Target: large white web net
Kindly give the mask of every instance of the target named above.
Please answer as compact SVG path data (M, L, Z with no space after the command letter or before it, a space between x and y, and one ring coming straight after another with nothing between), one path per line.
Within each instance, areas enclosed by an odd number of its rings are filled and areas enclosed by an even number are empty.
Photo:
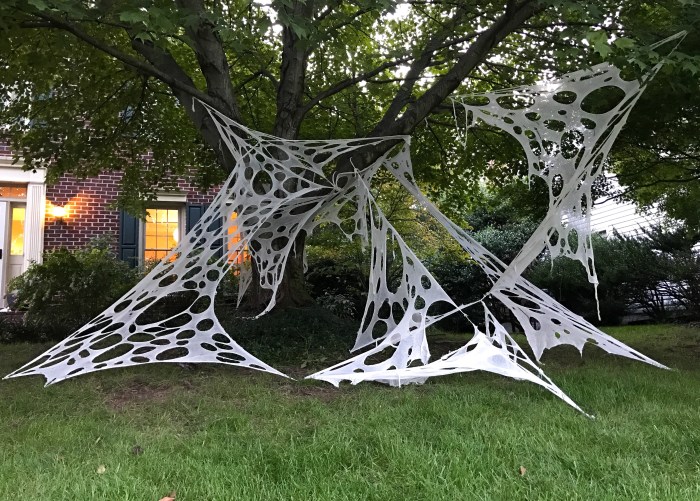
M582 261L592 283L596 283L590 237L591 184L600 175L611 145L644 87L659 67L654 68L643 80L626 81L615 67L604 64L547 83L454 99L463 107L470 127L478 120L506 131L523 144L532 174L544 178L550 189L550 211L516 258L507 266L444 215L422 194L413 177L408 136L324 141L284 140L249 129L208 108L225 145L237 165L204 215L180 243L137 286L88 324L8 377L42 374L50 384L82 373L153 362L219 362L284 375L246 351L234 341L235 332L225 333L214 312L214 299L218 284L246 251L262 288L268 290L270 299L261 315L274 307L277 290L298 235L311 233L320 223L335 223L350 237L370 242L371 266L367 304L353 351L365 350L343 362L308 376L335 384L371 380L395 385L422 382L429 377L473 370L483 370L539 384L578 409L517 344L491 311L495 302L507 307L517 318L538 361L544 350L567 343L581 350L586 342L593 342L605 351L664 367L604 333L545 294L520 275L546 246L553 256L563 255ZM390 171L422 208L436 219L485 272L493 287L482 299L466 306L454 303L380 210L368 189L378 169ZM474 336L461 348L431 362L426 327L451 314L465 315L474 327ZM366 152L371 147L386 152L361 171L351 168L353 153ZM388 255L390 244L403 272L397 284L389 276ZM254 276L241 270L239 302ZM341 174L331 175L340 163L346 165ZM595 96L602 89L618 95ZM595 108L603 101L609 109Z

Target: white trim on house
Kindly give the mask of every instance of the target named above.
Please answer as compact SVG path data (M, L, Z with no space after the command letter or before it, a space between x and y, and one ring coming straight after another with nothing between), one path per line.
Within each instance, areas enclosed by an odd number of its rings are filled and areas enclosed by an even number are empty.
M22 200L26 205L24 233L24 255L21 269L23 273L34 262L41 262L44 248L44 233L46 198L46 169L23 170L21 161L13 165L13 158L8 156L0 156L0 182L27 185L27 191L26 200ZM0 305L5 306L5 284L0 284ZM4 260L1 265L5 266Z
M46 169L40 168L33 170L23 170L23 164L20 162L13 165L13 158L9 156L0 156L0 181L9 183L26 184L32 183L39 184L45 184L46 173Z
M25 238L24 259L22 267L22 273L34 262L38 263L42 262L44 246L44 232L46 200L46 187L45 183L28 183L27 198L26 205L27 209L25 223Z
M169 203L186 204L187 200L187 194L179 192L165 192L157 194L156 203L160 204L163 203Z

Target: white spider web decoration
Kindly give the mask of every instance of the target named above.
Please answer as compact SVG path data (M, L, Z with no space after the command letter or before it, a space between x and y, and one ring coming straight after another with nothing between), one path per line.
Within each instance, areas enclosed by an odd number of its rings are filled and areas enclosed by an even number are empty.
M537 383L580 410L516 344L488 306L498 301L516 316L538 361L545 349L568 343L581 350L589 340L608 352L664 367L609 336L568 310L520 276L546 245L553 256L562 255L584 262L591 282L596 283L590 239L590 195L592 180L600 174L611 146L641 92L660 66L654 67L642 81L625 81L615 67L604 64L542 84L454 99L464 107L470 127L476 119L505 130L523 144L532 174L544 178L550 189L550 211L516 258L507 266L444 215L422 194L413 177L408 136L321 141L285 140L246 128L208 107L224 144L237 163L218 195L191 231L144 279L109 308L66 339L7 377L41 374L51 384L76 375L112 368L156 362L216 362L284 375L246 351L222 327L213 311L217 286L244 251L249 254L262 288L270 292L270 300L261 315L271 310L296 238L323 223L336 223L349 238L360 238L371 244L371 268L367 303L353 351L366 350L343 362L308 376L337 385L342 382L378 381L394 385L423 382L430 377L468 371L482 370ZM369 191L373 175L381 168L388 170L428 213L440 223L486 273L493 287L480 301L458 306L440 286L380 210ZM483 319L470 319L476 333L466 345L432 362L425 328L453 313L465 315L476 307L482 310ZM379 145L386 152L368 167L330 176L339 162L347 162L353 152ZM605 86L616 86L623 97L603 114L587 110L586 97ZM403 272L397 285L388 278L388 246L393 245ZM252 279L252 273L241 274L239 303ZM430 307L441 302L447 313L430 313Z

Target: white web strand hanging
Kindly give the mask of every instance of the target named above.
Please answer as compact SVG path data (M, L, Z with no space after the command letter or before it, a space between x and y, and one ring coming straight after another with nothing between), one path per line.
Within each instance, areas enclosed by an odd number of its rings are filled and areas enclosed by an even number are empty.
M428 377L481 369L539 384L580 410L521 349L493 315L487 302L498 301L518 318L537 361L546 349L566 343L581 349L589 340L609 352L664 367L603 333L522 278L521 273L546 245L554 255L567 255L585 263L591 282L596 282L589 236L590 184L599 175L611 145L642 90L657 68L641 82L625 82L614 67L604 65L565 76L553 83L479 95L480 104L459 100L468 115L512 133L525 148L532 173L546 179L550 188L550 209L545 219L515 260L507 266L441 213L421 192L414 179L410 156L410 138L402 136L330 141L289 141L248 129L207 107L225 146L235 158L235 168L204 215L176 248L138 284L111 307L56 346L7 377L42 374L49 384L80 374L111 368L157 362L218 362L284 375L241 348L234 340L235 333L225 333L214 312L216 288L241 253L247 250L263 289L269 290L270 300L260 316L274 307L276 294L296 238L323 223L337 224L349 239L358 238L371 244L371 272L367 305L353 351L366 350L345 361L309 376L336 384L372 380L395 385L424 382ZM483 299L469 305L457 305L440 286L379 209L368 190L375 172L385 167L432 217L442 224L486 274L493 286ZM451 314L464 314L474 326L475 334L463 347L431 362L425 328ZM611 110L595 115L585 109L585 97L601 86L616 85L625 96ZM348 169L332 178L333 169L360 149L380 146L387 152L362 171ZM388 275L389 246L394 245L402 272L400 282L392 284ZM252 274L242 275L239 302L251 280ZM482 309L483 317L476 320L467 316L467 307ZM431 314L428 309L440 302L448 313ZM575 246L569 238L575 229L579 240Z
M453 98L453 104L460 104L464 110L467 130L480 121L505 131L521 144L528 160L529 175L543 179L547 183L550 201L548 213L500 279L505 281L520 275L546 245L552 259L562 255L580 261L586 270L589 282L594 284L597 298L597 280L591 239L590 210L593 204L591 192L595 179L602 176L611 147L644 89L664 65L662 60L638 79L627 80L622 77L620 70L608 63L601 63L590 69L578 71L534 85ZM676 42L675 48L688 33L681 32L651 46L653 50L670 42Z

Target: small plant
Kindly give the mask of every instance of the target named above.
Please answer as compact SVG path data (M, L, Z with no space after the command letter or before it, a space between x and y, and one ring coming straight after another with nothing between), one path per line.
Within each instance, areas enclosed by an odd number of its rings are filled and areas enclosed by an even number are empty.
M23 322L21 317L16 317L13 315L4 315L0 317L0 343L25 342L35 342L42 341L37 337L37 333Z
M352 298L340 293L333 294L325 291L324 294L316 298L316 301L320 306L341 318L353 318L357 315L354 302Z
M103 237L92 241L85 249L74 251L58 249L45 254L43 263L35 263L23 274L8 283L8 290L15 296L16 308L26 312L25 325L36 333L36 339L57 339L65 336L85 323L98 314L131 288L139 278L138 272L116 257L112 251L109 242Z

